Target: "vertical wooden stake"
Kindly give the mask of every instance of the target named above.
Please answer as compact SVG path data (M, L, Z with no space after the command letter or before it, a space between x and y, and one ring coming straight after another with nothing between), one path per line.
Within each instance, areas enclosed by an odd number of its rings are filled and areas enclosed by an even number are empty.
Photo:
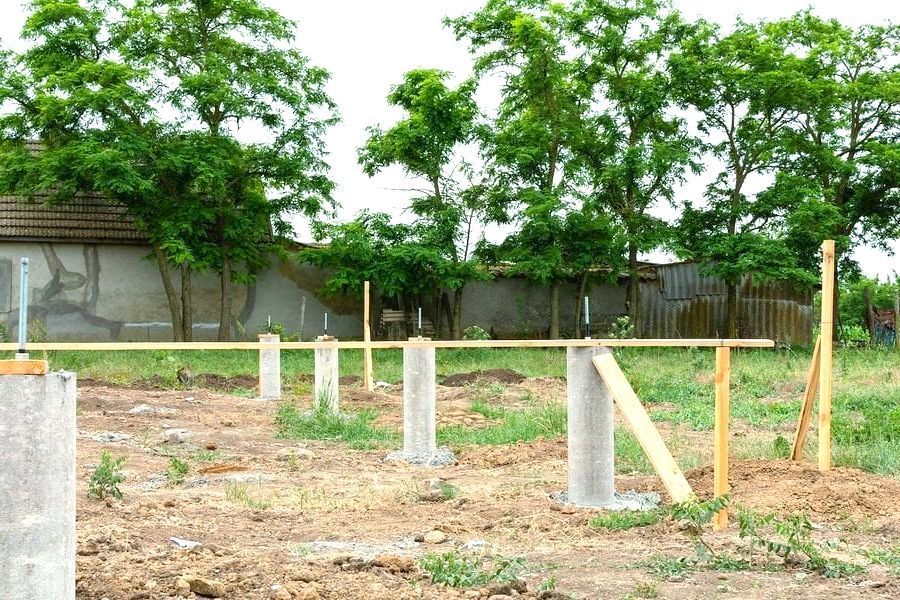
M834 306L833 297L835 281L834 240L825 240L823 244L823 266L821 310L819 397L818 462L820 471L828 471L831 467L831 422L833 351L833 314Z
M817 337L815 344L802 401L798 422L791 453L791 460L798 461L802 460L804 446L813 410L815 397L818 390L821 349L821 337Z
M372 350L368 345L364 350L364 384L367 391L373 391L374 385ZM364 285L364 342L371 342L370 316L370 282L365 280Z
M715 404L714 455L714 496L718 497L728 493L729 443L730 381L730 347L717 347L716 352ZM721 530L727 528L728 522L727 509L723 509L714 516L714 529Z

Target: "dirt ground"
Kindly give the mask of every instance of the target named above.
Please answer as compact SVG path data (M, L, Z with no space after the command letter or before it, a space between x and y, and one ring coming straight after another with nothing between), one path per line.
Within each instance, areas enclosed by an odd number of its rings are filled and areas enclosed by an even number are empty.
M278 439L273 421L278 405L201 389L177 391L115 387L96 382L80 382L78 406L77 598L118 600L200 598L186 588L191 577L222 585L226 599L387 599L488 597L601 598L651 597L668 598L900 598L900 582L883 567L870 566L866 574L831 580L797 570L720 572L702 570L674 576L651 575L640 563L657 556L693 556L692 542L673 520L618 532L597 531L587 524L595 511L560 507L547 496L566 487L565 439L460 449L455 466L431 468L383 462L385 451L354 451L339 443ZM889 547L900 539L900 481L844 468L823 475L811 466L778 461L734 461L731 466L732 498L753 509L809 513L820 539L840 539L852 548ZM495 589L458 590L431 584L410 559L459 547L524 559L527 592ZM104 449L125 458L124 500L101 501L87 498L87 483ZM383 413L377 424L399 427L401 400L399 388L369 395L351 381L341 394L347 411L373 406ZM484 417L468 411L472 387L441 387L437 398L440 423L484 426ZM500 402L514 407L526 391L546 401L565 401L564 381L552 379L509 381ZM450 501L427 501L428 481L438 477L459 489ZM171 485L165 477L171 455L183 458L191 467L183 485ZM712 493L712 468L702 467L688 471L688 479L701 496ZM617 477L617 488L663 491L654 476ZM710 537L713 544L724 547L738 543L735 525ZM187 440L179 443L164 440L166 428L188 429ZM438 543L416 541L437 529L447 539ZM178 547L172 537L201 543L192 549ZM538 591L547 581L555 581L556 595ZM708 444L705 432L695 442Z

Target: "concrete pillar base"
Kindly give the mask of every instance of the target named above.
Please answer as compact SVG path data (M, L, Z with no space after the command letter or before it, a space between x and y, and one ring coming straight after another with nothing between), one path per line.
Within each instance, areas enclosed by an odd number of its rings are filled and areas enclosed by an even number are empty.
M0 471L0 597L21 600L75 600L75 557L76 541L75 518L75 413L76 379L74 374L61 372L42 375L1 375L0 380L0 453L4 459Z
M282 394L281 385L281 374L280 349L260 349L259 354L259 398L262 400L279 400ZM260 334L259 339L260 343L280 343L280 335L272 334Z
M613 400L591 361L594 356L611 352L607 347L569 347L567 351L568 463L568 484L567 501L577 506L600 507L613 503L615 499L614 439Z
M324 409L333 414L338 414L340 405L339 398L339 352L337 348L323 348L314 349L315 359L315 365L313 399L315 409L319 410ZM315 341L324 342L337 341L333 336L318 336Z

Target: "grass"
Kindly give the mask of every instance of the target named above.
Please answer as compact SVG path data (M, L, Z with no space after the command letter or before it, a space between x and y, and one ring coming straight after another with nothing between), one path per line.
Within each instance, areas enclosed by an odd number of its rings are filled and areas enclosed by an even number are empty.
M371 425L377 415L376 411L368 409L352 414L333 415L323 408L310 411L303 411L294 404L286 403L279 408L276 418L280 437L311 440L329 440L342 441L352 448L365 450L396 446L399 440L398 434L393 431Z
M589 524L592 528L613 531L618 531L627 530L636 527L643 527L653 525L657 523L666 515L666 511L657 509L648 511L626 511L604 512L597 515L590 520Z
M225 494L226 500L236 504L240 504L254 510L266 510L272 506L271 500L258 498L252 494L246 484L231 482L226 485L225 490Z
M841 348L836 351L833 409L834 464L857 467L873 472L900 477L900 361L894 350ZM639 397L650 407L652 419L703 431L713 428L714 356L710 349L647 348L619 348L616 355ZM784 350L735 350L732 354L732 421L756 429L782 433L788 438L796 418L811 354L808 348ZM175 372L182 366L189 366L193 374L214 373L227 377L257 374L258 354L252 351L202 351L64 352L48 352L53 367L76 371L81 378L93 378L121 384L136 384L157 376L164 386L180 389ZM495 423L481 430L449 427L439 431L444 444L502 444L565 435L564 409L536 402L517 412L490 405L490 394L502 392L503 385L488 386L472 408ZM561 349L443 349L438 352L438 378L455 373L507 367L528 377L565 375L565 351ZM349 424L312 423L294 428L285 423L284 434L320 439L344 439L363 448L396 443L397 436L370 426L374 414L361 414ZM294 394L309 394L309 382L298 382L297 375L313 373L313 356L311 351L287 351L282 354L285 385L294 384ZM402 377L402 351L380 350L374 353L376 379L396 383ZM648 472L640 450L625 437L617 440L617 451L621 451L620 471ZM359 375L362 371L362 350L349 350L341 352L341 375ZM783 456L784 446L760 448L766 457ZM692 457L679 457L679 462L694 462Z

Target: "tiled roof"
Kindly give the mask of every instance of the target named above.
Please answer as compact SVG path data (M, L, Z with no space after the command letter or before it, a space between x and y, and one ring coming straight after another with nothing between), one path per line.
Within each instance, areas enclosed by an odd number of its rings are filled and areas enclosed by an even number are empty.
M0 239L67 240L77 241L82 240L117 242L141 242L147 239L138 231L133 220L124 206L96 194L80 194L72 200L51 206L46 205L47 196L36 196L31 202L18 197L0 196Z

